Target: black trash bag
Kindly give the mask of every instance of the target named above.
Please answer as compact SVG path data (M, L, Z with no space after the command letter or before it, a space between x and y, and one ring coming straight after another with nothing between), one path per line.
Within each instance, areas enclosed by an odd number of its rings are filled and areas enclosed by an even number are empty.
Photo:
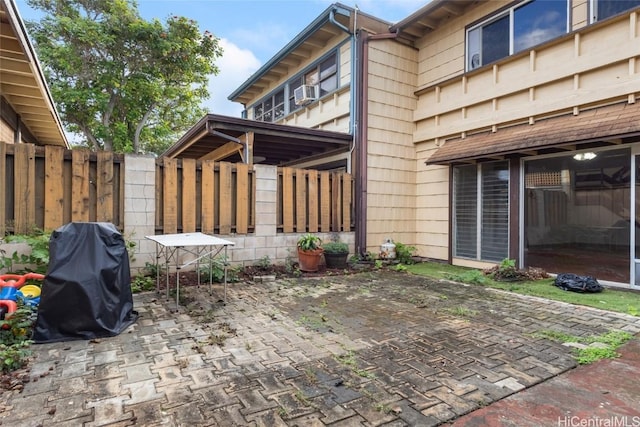
M595 293L600 292L604 289L594 277L588 276L581 276L570 273L562 273L557 275L555 280L554 285L564 290L585 293Z
M50 260L47 273L43 281L37 317L33 337L34 342L39 343L98 338L117 335L137 320L138 314L133 308L129 260L124 239L114 225L109 223L70 223L55 230L51 235L49 243Z

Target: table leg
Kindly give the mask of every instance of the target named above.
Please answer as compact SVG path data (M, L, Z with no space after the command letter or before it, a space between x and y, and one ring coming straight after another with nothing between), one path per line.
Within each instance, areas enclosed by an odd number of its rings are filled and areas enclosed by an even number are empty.
M227 253L227 246L225 245L224 265L224 305L226 305L227 301L227 260L228 262Z
M212 295L212 281L213 273L212 275L213 266L213 262L212 253L213 247L209 246L207 250L209 255L208 254L209 268L209 294Z
M160 266L160 260L159 245L156 241L156 289L156 293L159 294L160 292L159 284Z
M178 311L179 305L179 295L180 289L179 291L180 284L179 286L180 278L180 265L179 248L177 248L176 251L176 311Z

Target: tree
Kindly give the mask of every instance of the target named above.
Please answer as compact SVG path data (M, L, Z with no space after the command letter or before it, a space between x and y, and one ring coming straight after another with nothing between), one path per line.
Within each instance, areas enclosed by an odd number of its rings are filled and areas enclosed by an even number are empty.
M207 85L209 76L219 73L214 61L223 54L218 39L207 31L201 33L195 21L179 16L170 16L164 25L158 20L146 21L141 18L135 0L27 0L30 6L46 13L39 22L27 22L61 117L69 131L82 134L91 149L121 152L161 152L206 113L200 106L201 101L209 96Z

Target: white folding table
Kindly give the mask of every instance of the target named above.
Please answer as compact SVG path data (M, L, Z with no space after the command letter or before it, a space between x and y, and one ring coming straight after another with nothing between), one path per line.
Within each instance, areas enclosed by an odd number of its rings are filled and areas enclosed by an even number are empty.
M199 264L205 257L209 263L209 292L212 293L212 260L224 250L225 261L224 266L224 301L226 305L227 283L227 248L235 243L215 236L198 232L193 233L184 233L144 236L156 243L156 261L157 265L156 274L156 292L160 291L159 279L160 269L160 259L164 258L167 298L169 297L169 271L171 266L175 267L176 275L176 310L179 306L180 278L180 269L195 263L198 279L198 286L200 283Z

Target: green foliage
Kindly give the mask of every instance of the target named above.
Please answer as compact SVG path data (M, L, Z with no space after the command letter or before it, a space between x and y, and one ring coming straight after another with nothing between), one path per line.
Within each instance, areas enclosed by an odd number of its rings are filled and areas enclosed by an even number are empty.
M255 265L261 270L266 271L270 269L272 265L271 258L267 255L265 255L256 262Z
M347 244L343 242L336 241L332 241L323 244L322 247L325 253L334 254L349 254L349 248Z
M31 249L31 254L19 254L16 252L8 256L5 250L0 250L0 269L6 269L11 272L21 274L28 272L35 272L45 274L49 263L49 248L50 232L46 232L36 229L31 234L23 235L8 235L3 240L8 243L26 243ZM24 270L14 271L14 264L20 264L28 266L28 270Z
M396 260L401 263L407 265L414 264L413 256L417 249L413 246L409 246L399 242L395 243Z
M623 331L619 331L613 330L601 335L584 337L574 336L560 332L551 330L543 330L533 334L536 337L541 337L565 343L577 343L587 345L591 345L583 348L576 348L573 350L576 361L580 364L589 364L602 359L609 358L615 358L619 356L616 350L623 344L628 341L633 337L630 333ZM601 345L591 346L596 343Z
M208 281L210 277L216 282L224 282L225 265L227 268L227 282L235 282L239 280L239 274L241 267L239 266L228 266L228 259L224 256L220 256L213 259L211 263L209 264L200 265L198 272L200 276L201 280Z
M170 16L163 24L157 19L148 22L142 19L133 0L98 1L70 0L65 2L45 0L26 0L30 6L43 12L40 22L27 22L59 112L68 130L84 135L90 148L121 152L161 152L205 113L200 106L201 101L209 97L207 88L209 76L219 73L214 61L223 54L218 39L207 31L201 33L195 21L179 16Z
M490 281L481 271L473 269L458 273L445 274L444 278L455 281L459 282L472 284L485 285L489 283Z
M32 335L34 325L36 320L37 314L36 308L24 305L20 302L18 302L18 308L15 312L6 315L4 320L0 320L0 343L11 346L28 340Z
M31 352L28 347L32 342L28 339L31 337L37 314L36 309L29 306L25 306L19 302L18 308L14 313L5 316L5 319L0 321L0 370L3 372L9 372L20 368L27 364Z
M153 290L156 288L156 281L155 277L139 275L133 278L131 282L131 289L132 293L136 293Z
M553 279L529 280L521 282L516 286L512 283L507 283L496 281L487 276L482 274L479 270L466 267L456 266L440 262L423 262L408 266L408 272L435 279L446 279L461 282L480 285L515 292L519 294L534 296L607 310L624 313L636 316L640 313L640 293L617 289L612 287L601 293L587 293L567 292L553 285Z
M31 354L31 350L29 349L30 341L24 341L10 345L0 343L0 368L2 372L10 372L20 368L26 365Z
M306 233L300 237L297 243L297 247L304 251L315 250L321 248L322 241L319 237L315 235L310 233Z

